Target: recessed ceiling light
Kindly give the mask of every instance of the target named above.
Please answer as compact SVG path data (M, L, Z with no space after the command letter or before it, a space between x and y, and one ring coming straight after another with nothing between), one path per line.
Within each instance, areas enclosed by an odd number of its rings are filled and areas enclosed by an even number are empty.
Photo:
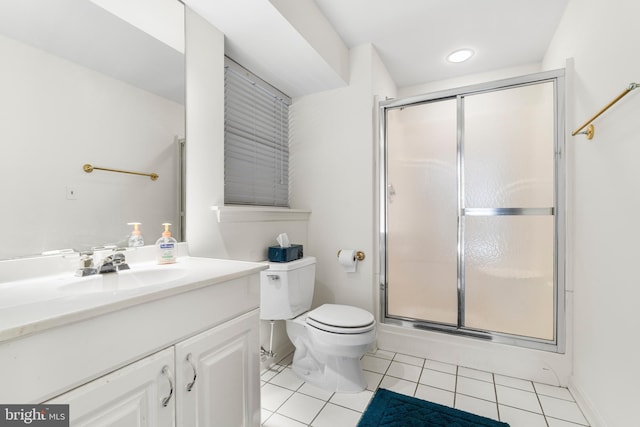
M474 51L470 49L461 49L453 52L447 56L447 60L450 62L454 63L458 63L466 61L471 58L474 54Z

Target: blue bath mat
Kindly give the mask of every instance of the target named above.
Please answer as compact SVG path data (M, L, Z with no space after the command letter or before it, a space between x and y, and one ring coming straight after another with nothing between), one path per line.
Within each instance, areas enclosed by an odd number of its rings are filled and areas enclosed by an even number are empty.
M493 427L509 427L509 424L501 422L452 408L400 394L384 389L378 389L358 423L358 427Z

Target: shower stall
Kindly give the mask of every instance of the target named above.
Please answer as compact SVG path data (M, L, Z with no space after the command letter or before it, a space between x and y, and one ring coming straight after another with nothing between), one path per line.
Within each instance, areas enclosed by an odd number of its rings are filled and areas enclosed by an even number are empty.
M381 306L383 322L465 335L528 347L563 352L564 338L564 158L563 110L564 76L562 71L554 71L409 98L380 102L380 200Z

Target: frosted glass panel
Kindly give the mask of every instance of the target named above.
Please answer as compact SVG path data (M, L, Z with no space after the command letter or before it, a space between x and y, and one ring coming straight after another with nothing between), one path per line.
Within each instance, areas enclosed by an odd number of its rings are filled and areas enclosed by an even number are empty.
M502 207L550 207L554 205L554 132L553 83L549 82L464 97L465 140L464 145L465 207L487 208Z
M492 217L465 217L465 316L465 326L476 329L508 333L551 340L553 336L554 302L553 260L554 220L553 216L496 216Z
M387 315L418 319L457 325L457 181L456 158L456 100L450 100L388 111L387 141L388 188L387 217L387 275L388 285L387 296Z

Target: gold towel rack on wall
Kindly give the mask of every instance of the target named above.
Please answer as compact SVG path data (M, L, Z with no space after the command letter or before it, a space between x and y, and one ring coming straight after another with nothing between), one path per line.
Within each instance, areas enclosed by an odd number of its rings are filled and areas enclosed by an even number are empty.
M579 134L587 134L587 139L591 140L593 138L595 130L594 126L592 122L616 103L633 90L640 87L640 84L636 83L630 83L628 87L619 95L592 117L588 120L580 127L573 132L572 136ZM587 128L585 131L581 131L586 127Z
M158 180L159 175L155 173L149 173L151 174L136 172L128 171L108 168L96 167L90 164L84 164L83 169L85 172L90 173L96 170L108 171L113 172L138 175L150 177L152 181Z

